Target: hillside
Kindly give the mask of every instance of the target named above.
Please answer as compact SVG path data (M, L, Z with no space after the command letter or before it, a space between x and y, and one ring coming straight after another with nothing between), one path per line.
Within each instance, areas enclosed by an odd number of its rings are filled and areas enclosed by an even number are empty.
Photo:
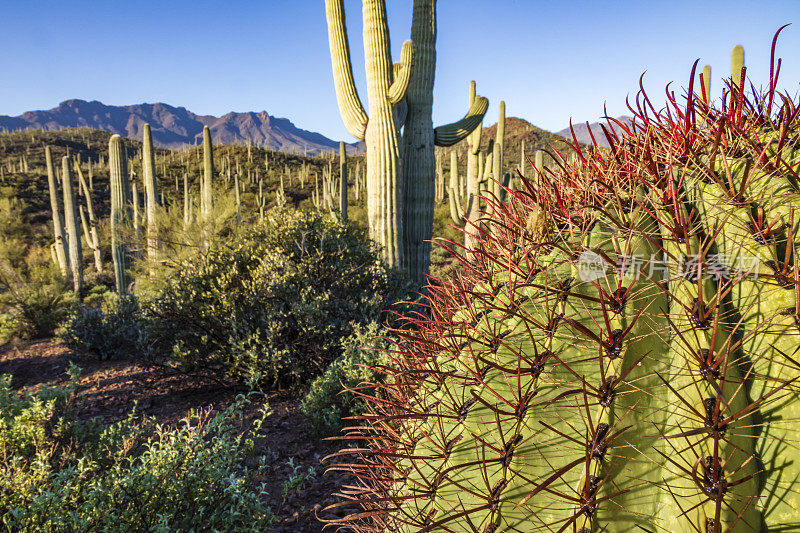
M227 145L245 142L249 139L257 146L290 153L314 155L332 150L338 150L339 143L318 133L298 128L288 119L271 116L266 111L239 113L231 112L221 117L194 114L183 107L175 107L162 103L121 106L110 106L97 101L89 102L72 98L49 110L30 111L14 117L0 115L0 129L11 131L30 129L57 130L73 127L85 127L117 134L141 141L145 122L151 125L155 145L164 148L177 148L187 144L192 145L201 141L204 125L210 128L215 144Z
M553 149L563 152L571 151L566 143L567 139L561 135L550 132L537 127L523 119L515 117L507 117L505 123L504 171L515 170L519 168L522 144L524 140L526 157L532 159L535 151L540 149L552 151ZM490 140L495 138L497 129L497 123L483 128L481 138L481 150L486 150ZM467 151L467 140L463 140L452 148L443 150L448 157L443 161L445 168L449 168L449 152L454 149L459 153L459 167L464 159L462 155Z
M577 140L582 143L588 144L592 143L591 137L589 133L590 130L596 141L600 146L607 147L608 143L602 130L601 125L607 123L595 122L588 125L584 122L575 124L573 126ZM571 138L572 134L569 127L556 132L556 134L567 138ZM627 124L631 122L631 118L627 116L621 116L616 118L621 122Z

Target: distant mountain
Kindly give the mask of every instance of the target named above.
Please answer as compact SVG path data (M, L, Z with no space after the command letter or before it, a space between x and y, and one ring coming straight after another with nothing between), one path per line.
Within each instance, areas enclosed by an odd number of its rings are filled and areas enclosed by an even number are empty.
M110 106L97 101L73 99L62 102L55 108L43 111L30 111L16 117L0 115L0 127L10 131L30 128L49 130L56 130L68 127L86 127L119 134L133 139L142 140L144 123L150 123L155 145L165 148L177 148L185 144L201 143L203 127L209 126L215 144L231 144L251 139L254 145L291 153L303 154L307 147L308 155L316 155L323 151L338 150L339 143L320 134L298 128L289 119L273 117L266 112L229 113L221 117L197 115L182 107L175 107L162 103L121 106ZM359 152L364 152L363 142L349 145Z
M588 129L586 122L582 123L573 123L573 127L577 140L582 143L589 144L593 143L589 131L590 127L592 134L599 145L607 147L608 143L601 127L601 123L608 127L606 122L596 122L589 124ZM569 127L555 133L569 139L573 138ZM616 119L627 125L632 121L631 117L625 116L621 116Z

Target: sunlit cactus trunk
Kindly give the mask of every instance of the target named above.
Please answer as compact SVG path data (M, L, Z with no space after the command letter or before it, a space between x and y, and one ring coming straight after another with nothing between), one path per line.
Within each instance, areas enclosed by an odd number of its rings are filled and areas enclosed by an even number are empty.
M414 63L406 99L407 107L403 137L403 199L404 247L406 255L404 266L413 282L419 286L423 284L430 265L430 256L436 188L436 163L435 146L449 147L463 139L479 125L488 105L488 101L480 96L472 100L467 115L460 121L434 129L432 117L433 105L433 93L436 65L437 9L436 0L414 0L411 34L414 50Z
M190 198L188 180L188 173L184 172L183 177L183 219L184 231L187 230L191 222L191 215Z
M339 208L339 219L341 223L347 223L348 219L348 183L346 151L346 144L341 140L339 149L340 155L340 175ZM281 191L283 191L283 181L281 177Z
M141 220L140 197L138 186L135 180L132 181L131 188L132 206L134 234L137 247L139 246L141 234ZM139 254L139 250L137 248L137 258Z
M69 263L72 279L75 294L80 294L83 283L83 272L81 238L76 200L74 192L72 175L71 170L71 159L67 156L62 157L62 184L64 203L64 209L66 230L69 247Z
M129 191L130 187L127 160L127 155L123 140L120 135L116 134L109 139L109 165L111 200L111 223L112 257L114 266L116 289L119 294L126 294L128 285L127 274L127 262L124 229L131 221Z
M464 243L466 248L471 250L475 248L478 242L478 236L480 232L480 204L482 172L480 151L482 128L482 123L468 136L466 181L466 200L462 217L465 222L465 236ZM475 80L470 83L469 103L471 108L477 98Z
M53 164L51 147L46 145L45 152L46 166L54 232L55 250L58 265L64 277L67 277L69 266L69 256L68 245L64 230L61 210L59 206L61 201L59 187L57 182L55 170Z
M411 72L412 52L411 42L406 42L403 47L400 64L396 76L391 57L388 22L384 0L363 0L363 23L369 116L365 111L357 93L353 77L345 19L343 0L326 0L325 4L335 88L342 118L350 133L358 139L367 142L367 210L371 237L382 246L382 257L390 267L403 266L402 217L402 186L400 126L395 120L394 109L405 97Z
M500 102L499 118L496 130L496 135L492 155L492 175L491 190L495 198L500 199L504 196L502 190L504 155L505 133L505 120L506 116L505 107L505 101Z
M214 172L213 147L209 128L206 125L203 130L203 176L201 188L201 214L203 219L207 222L213 208L213 182Z
M158 260L158 230L157 219L158 197L157 183L155 175L155 165L153 143L151 128L149 124L144 124L143 152L143 173L146 202L147 234L147 255L150 271L150 276L154 274L153 268Z
M93 251L95 268L98 273L102 272L103 268L102 253L98 231L98 223L95 215L92 192L87 183L79 165L76 165L76 169L80 187L84 194L86 201L86 209L88 213L88 221L85 221L84 212L82 206L80 211L82 224L84 228L85 237L88 245Z

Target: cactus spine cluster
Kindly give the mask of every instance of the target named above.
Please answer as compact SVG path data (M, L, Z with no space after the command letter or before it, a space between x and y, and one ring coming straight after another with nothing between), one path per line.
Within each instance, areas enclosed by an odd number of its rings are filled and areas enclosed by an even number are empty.
M131 221L129 192L130 188L130 180L128 172L127 152L122 137L116 133L109 140L109 163L111 205L110 224L112 243L112 254L115 276L116 289L119 294L126 294L128 285L126 249L124 235L124 228Z
M399 341L382 393L365 397L372 406L360 427L350 429L360 447L340 452L360 458L334 467L357 475L361 483L343 492L348 501L361 502L364 512L335 521L359 531L490 533L502 531L595 532L663 531L708 533L800 530L800 384L800 258L800 105L787 96L775 100L774 76L766 94L743 95L734 70L721 110L696 95L694 69L684 103L669 95L666 111L656 112L644 93L636 99L633 122L608 135L610 150L582 151L575 140L578 161L537 175L538 188L526 181L504 202L487 202L496 231L481 234L480 252L468 254L466 272L431 289L430 314L415 316Z

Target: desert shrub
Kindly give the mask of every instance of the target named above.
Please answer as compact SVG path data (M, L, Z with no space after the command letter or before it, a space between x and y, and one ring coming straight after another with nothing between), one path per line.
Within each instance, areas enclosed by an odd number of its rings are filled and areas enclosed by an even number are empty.
M145 344L146 330L138 301L134 296L121 296L111 293L98 305L93 306L83 305L73 307L68 316L63 327L59 332L59 336L70 348L94 354L102 359L131 355L136 352Z
M0 344L15 338L25 339L50 336L63 319L73 299L52 260L50 251L45 247L36 245L36 241L42 239L42 235L35 235L24 215L26 204L17 199L13 189L0 186Z
M355 326L353 334L341 340L342 353L328 367L323 374L313 380L301 406L304 413L309 419L314 429L319 433L330 435L338 433L342 428L342 418L361 413L363 402L351 391L359 387L367 386L380 380L382 375L376 368L386 362L386 351L389 347L388 342L384 337L387 331L374 322L364 326Z
M28 270L23 278L18 271L0 268L0 309L3 317L0 321L0 343L16 338L27 339L49 337L64 319L74 297L58 274L52 267L42 263L39 268Z
M273 520L263 485L255 482L258 472L241 466L245 455L253 448L252 432L238 433L232 421L241 417L241 410L247 400L241 398L228 409L213 416L208 413L190 413L175 431L132 417L106 427L78 422L70 412L75 393L69 388L60 389L37 396L16 396L9 387L10 377L1 377L0 382L0 447L4 460L0 466L0 520L9 531L187 531L212 530L261 531L268 529Z
M263 223L235 238L226 247L210 251L203 261L186 261L179 267L162 293L147 308L151 342L187 369L212 368L224 377L259 383L263 386L297 385L321 373L339 353L340 340L352 333L354 324L365 324L380 318L382 311L403 296L405 288L400 276L381 266L376 249L362 229L353 225L341 225L317 213L271 210Z

